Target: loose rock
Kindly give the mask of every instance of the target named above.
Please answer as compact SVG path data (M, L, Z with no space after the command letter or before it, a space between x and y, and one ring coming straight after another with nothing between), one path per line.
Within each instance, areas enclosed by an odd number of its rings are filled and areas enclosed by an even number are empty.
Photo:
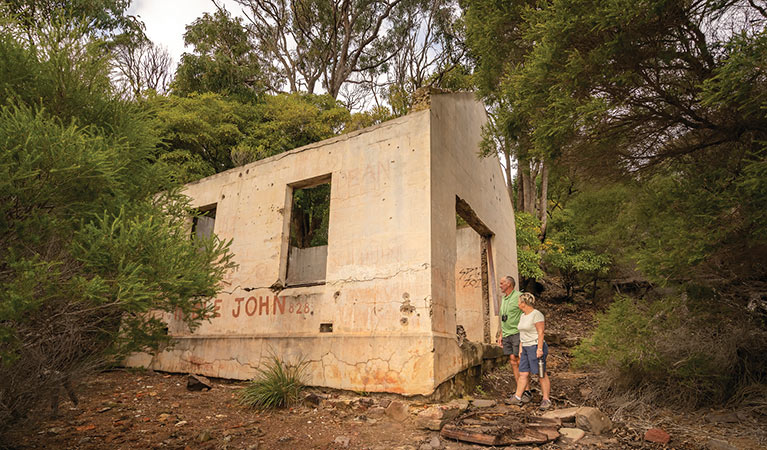
M210 431L206 430L202 430L197 437L197 441L202 442L206 442L212 439L212 435Z
M368 410L367 409L366 415L369 418L380 418L384 416L385 414L385 408L379 406L377 407L373 407Z
M464 410L455 405L446 404L448 405L443 405L433 406L419 413L416 419L417 425L418 427L435 431L439 431L446 423L456 418Z
M409 413L407 404L400 401L392 401L385 411L386 415L394 420L402 422L408 418L410 414Z
M350 441L349 437L345 436L339 436L335 438L334 443L342 447L343 448L348 448Z
M361 398L357 400L357 403L361 406L367 408L371 407L374 405L374 401L372 398L366 397L365 398Z
M205 389L210 390L212 389L212 384L209 379L205 377L200 375L190 374L187 380L187 390L192 391L201 391Z
M576 414L579 408L577 407L573 407L571 408L566 408L553 410L545 412L542 417L546 418L550 418L559 419L564 422L575 422Z
M612 422L605 414L596 408L590 407L581 407L576 412L576 426L597 435L609 430L612 428Z
M670 439L670 435L663 430L659 428L651 428L646 431L643 438L647 441L663 444L669 443Z
M560 436L559 441L563 444L572 444L577 442L585 436L585 432L578 428L568 428L564 427L559 429Z
M733 446L727 442L722 440L714 439L710 439L706 446L710 450L738 450L737 447Z
M471 401L472 406L473 406L477 408L486 408L495 406L498 403L494 400L484 399L475 399Z
M304 401L307 406L311 406L315 407L320 405L322 399L317 395L313 393L309 393L304 397Z

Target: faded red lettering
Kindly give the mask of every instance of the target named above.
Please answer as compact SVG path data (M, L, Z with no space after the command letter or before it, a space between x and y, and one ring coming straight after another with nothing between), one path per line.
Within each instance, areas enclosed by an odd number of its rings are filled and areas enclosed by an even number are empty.
M183 312L181 308L176 308L174 312L174 319L177 320L182 320L183 318Z
M221 316L222 315L218 312L222 309L221 308L222 299L215 299L214 302L213 313L213 318L216 318Z
M237 303L236 312L233 308L232 312L232 316L235 318L239 317L240 313L241 302L244 301L244 298L240 297L242 298L235 298L235 302Z
M198 312L193 312L191 315L192 320L198 320L200 317L200 313ZM197 302L194 306L200 309L203 309L204 307L203 303L201 302Z
M286 301L284 296L281 298L277 296L276 295L274 299L273 310L273 315L276 315L278 306L279 304L279 308L280 314L284 314L285 306L285 301Z
M255 297L249 297L245 305L245 311L248 316L252 316L255 314L257 303L257 301ZM251 303L253 306L252 311L250 308Z
M269 313L269 296L264 297L266 298L259 297L259 315L262 315L262 310L266 309L265 310L265 314L268 315Z

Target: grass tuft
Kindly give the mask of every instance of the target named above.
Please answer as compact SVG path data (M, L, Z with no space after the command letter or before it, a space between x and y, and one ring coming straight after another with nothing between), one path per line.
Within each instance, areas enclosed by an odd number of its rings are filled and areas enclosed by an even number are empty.
M260 409L272 409L288 407L299 402L301 393L305 386L304 379L307 362L303 360L294 365L285 364L279 357L273 355L263 366L258 369L258 374L240 394L239 403L245 406Z

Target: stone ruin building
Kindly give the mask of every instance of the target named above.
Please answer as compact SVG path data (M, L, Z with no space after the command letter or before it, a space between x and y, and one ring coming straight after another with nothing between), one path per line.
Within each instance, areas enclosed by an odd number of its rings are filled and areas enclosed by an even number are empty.
M223 290L213 301L217 315L191 334L177 315L164 316L176 346L154 357L135 353L126 364L173 372L185 372L232 379L252 379L261 363L272 354L287 362L307 361L306 384L350 390L434 396L465 385L466 375L476 374L501 352L494 344L499 332L499 278L508 274L518 278L514 214L497 157L478 158L482 127L487 119L483 105L469 93L431 95L429 108L375 126L302 147L188 184L184 191L204 215L194 221L192 233L214 233L231 243L239 268L228 275Z

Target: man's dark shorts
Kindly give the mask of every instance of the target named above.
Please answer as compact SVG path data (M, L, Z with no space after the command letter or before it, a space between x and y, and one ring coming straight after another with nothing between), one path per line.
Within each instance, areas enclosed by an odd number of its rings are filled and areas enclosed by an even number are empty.
M520 347L520 334L516 333L508 336L504 336L502 340L503 353L505 356L512 355L518 356Z

